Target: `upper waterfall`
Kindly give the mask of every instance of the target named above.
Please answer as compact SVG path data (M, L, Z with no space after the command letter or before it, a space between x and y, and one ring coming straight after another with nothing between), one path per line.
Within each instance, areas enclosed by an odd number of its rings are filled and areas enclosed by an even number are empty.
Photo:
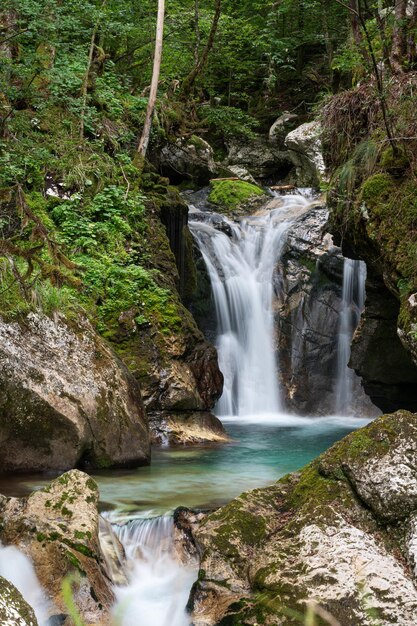
M282 407L278 381L274 332L272 279L275 265L283 249L287 231L299 210L309 205L311 201L300 195L290 195L282 198L282 205L278 208L245 218L238 224L224 218L223 227L227 234L210 222L190 221L190 228L198 244L209 274L216 310L218 327L217 344L220 368L224 375L224 392L215 410L219 416L244 416L279 413Z

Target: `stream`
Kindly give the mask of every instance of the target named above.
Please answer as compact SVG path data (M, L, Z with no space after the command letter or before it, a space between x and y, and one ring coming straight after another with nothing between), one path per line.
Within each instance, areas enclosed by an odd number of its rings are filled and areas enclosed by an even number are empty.
M152 466L129 470L93 473L101 492L101 510L114 527L131 564L129 586L116 589L117 604L114 610L117 623L123 626L189 626L190 619L185 610L190 588L197 575L198 563L182 564L174 557L172 512L179 506L207 510L219 507L246 490L271 484L285 474L300 468L348 433L370 421L349 413L349 370L347 366L351 336L359 320L363 304L364 266L353 262L345 265L344 295L338 351L338 412L349 416L301 417L283 414L281 396L277 380L278 365L274 351L274 330L272 310L272 274L284 244L287 230L293 221L311 205L312 200L303 193L283 197L281 206L245 219L238 224L223 217L222 229L206 214L192 206L190 228L203 256L211 282L218 324L217 343L220 365L225 377L225 390L215 410L230 435L230 443L153 449ZM0 493L17 496L24 495L47 484L51 475L31 476L0 478ZM0 553L0 574L13 559L1 548ZM24 595L29 594L24 582L19 585ZM350 314L354 299L355 315Z

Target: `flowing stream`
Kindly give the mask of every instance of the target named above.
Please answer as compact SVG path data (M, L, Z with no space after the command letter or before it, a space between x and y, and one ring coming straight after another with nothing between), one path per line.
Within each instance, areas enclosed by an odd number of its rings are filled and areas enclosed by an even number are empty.
M176 546L172 511L179 506L201 509L211 509L224 504L245 490L270 484L285 474L300 468L346 434L369 420L350 417L313 418L284 415L278 384L273 315L273 271L285 244L287 230L296 218L308 209L312 200L302 195L291 195L282 198L275 208L244 219L239 224L225 218L192 208L190 227L202 253L211 282L218 324L217 343L220 365L225 378L224 392L215 411L225 421L231 440L223 445L201 445L154 450L150 467L100 473L94 476L100 486L101 506L125 550L128 563L128 585L116 587L115 621L122 626L189 626L191 620L185 609L190 589L197 575L197 563L179 559ZM347 369L351 337L363 306L365 268L360 262L345 260L343 299L338 347L337 407L340 414L348 414L350 384ZM0 548L0 574L14 581L37 611L40 623L44 623L45 601L29 562L22 562L23 555ZM51 477L20 476L0 483L0 492L9 495L23 495L48 483ZM16 577L15 568L24 570L29 579ZM28 596L28 587L33 587L36 597Z

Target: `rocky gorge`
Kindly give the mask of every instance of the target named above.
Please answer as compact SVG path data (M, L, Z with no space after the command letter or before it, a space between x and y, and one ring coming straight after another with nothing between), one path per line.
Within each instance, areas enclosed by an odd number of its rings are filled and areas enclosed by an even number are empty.
M248 491L226 504L220 495L205 508L175 510L173 523L155 521L166 529L156 536L171 572L188 571L187 583L195 579L188 604L190 618L181 606L177 624L214 625L297 624L309 618L325 624L414 624L417 607L415 585L416 399L417 368L414 345L414 295L401 293L413 283L386 259L383 273L375 258L382 252L371 238L373 199L361 190L363 220L351 238L344 233L331 191L328 200L304 186L317 187L327 181L320 125L315 120L284 133L275 129L294 121L285 117L268 136L230 147L226 162L216 163L210 144L198 138L169 145L142 179L150 194L136 231L124 240L124 252L136 262L142 253L147 270L138 277L147 297L123 299L119 291L139 288L137 283L119 285L115 305L112 278L102 293L94 293L96 309L48 313L38 308L16 318L4 315L0 324L0 426L2 471L11 473L74 469L28 495L2 497L0 504L0 551L15 547L30 559L44 597L39 626L78 623L110 625L119 592L133 585L138 562L146 562L150 529L141 518L137 534L128 510L116 522L110 509L100 518L98 484L80 469L91 471L140 467L151 463L150 446L179 444L229 445L227 417L258 417L257 431L265 414L290 415L282 432L301 416L310 421L337 414L373 418L382 412L390 412L336 443L303 469L287 474L271 486ZM252 269L241 260L263 258L267 257L257 284L267 283L272 336L255 333L261 352L247 380L257 382L250 411L236 392L248 352L222 352L217 325L221 319L213 275L221 286L241 274L253 297ZM35 613L12 583L0 578L0 610L11 623L36 626ZM341 318L347 316L351 373L343 361L342 380L349 380L349 404L340 409ZM199 185L211 181L209 189L178 194L163 177L174 173ZM218 233L231 258L238 248L238 263L228 265L206 251L215 247ZM351 296L346 296L346 267L359 270L367 260L366 292L358 277L351 280ZM254 184L273 172L288 177L274 190ZM133 515L142 510L140 479L133 503ZM269 397L263 386L269 376L280 397ZM141 542L122 543L123 527ZM17 220L18 207L9 196L5 205ZM199 228L210 235L206 249L196 235ZM230 394L229 413L216 402ZM231 306L228 333L232 336L236 320ZM231 379L229 369L224 354L236 365ZM238 302L237 290L224 299ZM62 222L50 227L59 235ZM70 600L61 593L68 583ZM252 318L251 306L245 305L247 317ZM212 274L207 259L214 260Z

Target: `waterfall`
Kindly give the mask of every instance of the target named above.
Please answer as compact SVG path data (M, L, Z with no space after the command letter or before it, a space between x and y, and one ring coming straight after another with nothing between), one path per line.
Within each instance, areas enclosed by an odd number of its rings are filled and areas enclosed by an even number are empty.
M197 577L197 568L191 564L183 564L175 555L174 528L173 518L168 515L156 518L133 520L122 526L114 525L113 529L124 547L131 569L128 586L115 588L116 604L114 611L115 621L122 626L190 626L190 619L185 609L191 587Z
M350 415L353 411L353 399L352 395L353 383L355 375L353 370L348 367L351 343L354 332L358 325L364 308L365 298L366 264L361 261L344 258L342 301L341 307L337 351L337 372L335 402L336 415Z
M279 413L281 406L277 378L274 343L274 330L272 304L273 292L272 277L275 263L282 249L289 223L275 218L273 211L264 215L245 219L238 225L227 220L229 235L217 230L211 223L190 222L190 228L199 246L209 274L215 303L218 326L217 346L219 357L219 365L224 377L224 392L215 410L219 416L240 416Z

